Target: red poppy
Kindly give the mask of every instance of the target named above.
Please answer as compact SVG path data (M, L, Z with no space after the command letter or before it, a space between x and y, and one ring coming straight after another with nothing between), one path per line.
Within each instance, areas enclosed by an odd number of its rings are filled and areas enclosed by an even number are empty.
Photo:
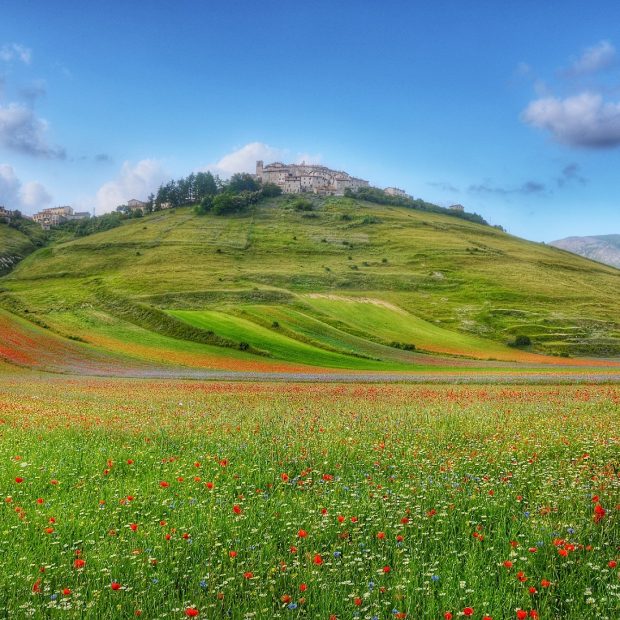
M303 583L301 585L300 583L299 589L302 593L303 592L307 591L307 584Z
M85 568L84 567L86 563L85 560L81 559L82 558L79 558L75 559L73 564L74 568L79 569Z
M362 602L362 599L359 597L355 597L354 600L354 604L357 606L361 606Z
M313 561L314 564L317 565L321 565L323 564L323 560L320 554L315 554Z
M41 579L37 579L34 583L32 587L32 592L35 593L40 593L41 591Z
M240 506L236 504L233 507L233 512L238 515L242 514L242 510Z
M15 482L19 484L24 482L24 478L17 476L19 477L15 477Z
M474 613L474 609L470 607L467 607L463 609L463 615L468 616L472 616Z
M62 593L64 596L68 596L71 595L72 590L68 588L64 588L62 592Z
M549 587L551 584L551 582L550 581L546 579L542 579L541 582L541 586L545 588Z
M526 619L528 615L527 611L519 609L516 613L516 616L518 620L524 620Z
M452 620L453 616L454 615L450 612L448 611L444 613L444 619L447 620Z
M617 566L617 562L613 560L610 560L608 563L608 567L612 569L616 568Z
M252 579L253 577L253 573L249 571L246 572L245 571L243 575L245 579Z
M189 608L186 608L185 613L186 617L197 617L199 614L199 610L193 607Z
M303 538L307 537L307 531L303 530L305 529L300 529L298 532L298 536L299 538Z
M130 525L130 529L134 532L136 532L138 528L138 524L134 523L131 523Z
M288 474L284 473L282 473L280 477L283 482L287 482L289 481L289 477Z
M159 485L163 488L167 488L169 487L169 483L166 481L160 481Z
M385 539L385 533L383 531L379 531L377 534L377 539L381 540Z
M237 556L237 552L233 550L232 550L230 551L229 552L229 557L234 558Z
M597 503L594 508L594 519L595 523L599 522L604 518L606 514L606 510L600 505L602 504Z
M345 517L343 515L339 515L337 518L337 519L339 523L343 523L345 521Z
M503 562L503 566L508 569L512 568L513 566L513 562L509 560L507 560Z
M204 485L210 490L212 490L214 486L214 483L212 482L208 482Z
M117 591L121 588L121 584L117 582L113 581L110 586L112 590Z
M388 565L387 565L382 568L384 569L382 569L385 574L389 573L391 571L391 567Z

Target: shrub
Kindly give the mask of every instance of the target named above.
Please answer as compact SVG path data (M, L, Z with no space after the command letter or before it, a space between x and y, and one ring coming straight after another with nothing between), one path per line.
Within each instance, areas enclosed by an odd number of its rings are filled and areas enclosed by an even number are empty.
M303 211L307 212L309 211L313 211L314 207L313 203L309 200L304 198L298 198L292 202L293 208L297 211Z

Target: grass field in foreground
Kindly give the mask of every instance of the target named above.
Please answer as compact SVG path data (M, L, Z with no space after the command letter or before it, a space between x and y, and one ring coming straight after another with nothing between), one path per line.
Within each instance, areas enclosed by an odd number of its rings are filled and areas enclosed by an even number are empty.
M526 616L547 619L617 618L620 607L619 571L620 491L618 475L620 390L616 387L479 387L275 385L53 378L18 373L0 379L0 488L3 495L0 535L0 607L9 617L168 618L429 618L460 617L508 619Z

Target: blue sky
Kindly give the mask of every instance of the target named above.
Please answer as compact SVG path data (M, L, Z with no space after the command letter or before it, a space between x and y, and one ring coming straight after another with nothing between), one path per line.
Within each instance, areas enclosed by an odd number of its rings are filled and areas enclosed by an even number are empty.
M132 197L143 198L163 181L207 168L225 177L235 171L252 169L255 160L316 161L367 179L379 187L395 185L418 197L446 206L457 202L517 235L543 242L571 235L620 233L620 3L609 2L565 2L359 1L314 0L308 3L270 1L32 2L1 0L0 5L0 204L30 213L49 205L66 204L103 213Z

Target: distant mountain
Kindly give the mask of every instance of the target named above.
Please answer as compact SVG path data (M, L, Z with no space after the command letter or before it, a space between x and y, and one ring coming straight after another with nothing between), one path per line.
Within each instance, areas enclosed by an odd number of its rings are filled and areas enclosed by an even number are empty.
M620 234L612 234L610 235L587 236L581 237L571 237L551 242L550 245L566 250L571 252L615 267L620 268Z

